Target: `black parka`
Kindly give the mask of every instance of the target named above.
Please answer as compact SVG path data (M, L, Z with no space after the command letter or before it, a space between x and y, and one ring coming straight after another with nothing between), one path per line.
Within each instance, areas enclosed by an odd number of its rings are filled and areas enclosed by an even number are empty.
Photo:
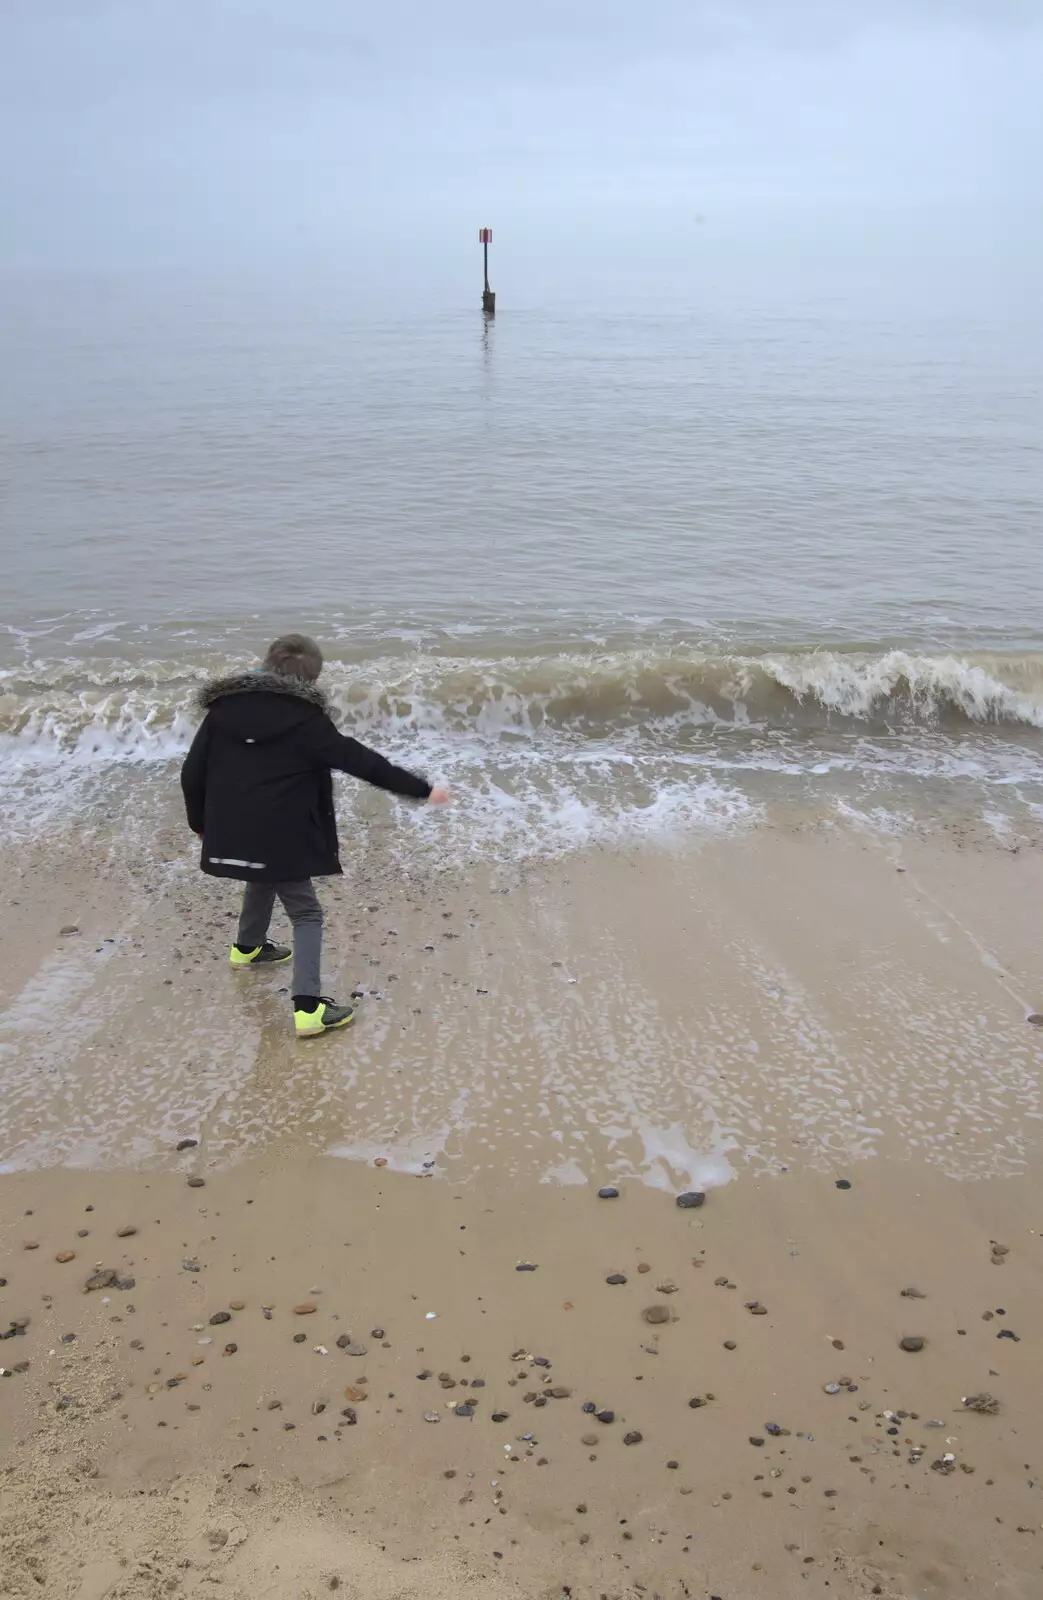
M432 793L429 782L395 765L357 741L340 733L332 722L324 695L314 684L259 671L211 682L200 694L199 702L206 715L182 767L181 779L190 829L203 835L201 866L210 875L262 882L286 882L341 873L330 769L340 770L385 790L423 801Z

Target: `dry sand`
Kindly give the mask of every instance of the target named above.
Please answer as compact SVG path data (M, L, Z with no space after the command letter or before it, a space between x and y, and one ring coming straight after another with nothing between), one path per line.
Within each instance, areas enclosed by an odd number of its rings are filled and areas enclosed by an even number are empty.
M225 966L232 892L191 872L175 837L157 839L157 866L139 875L91 845L48 865L22 854L5 867L0 1140L0 1330L29 1317L0 1350L0 1591L5 1597L312 1596L710 1597L1032 1597L1043 1594L1042 1188L1039 1173L1043 1030L1027 1024L1043 987L1040 855L957 834L916 842L778 831L683 852L603 853L459 881L403 879L377 847L348 881L327 887L331 987L369 990L354 1032L299 1047L288 1033L281 973L235 978ZM967 1411L962 1398L985 1390L999 1401L995 1415ZM99 1266L134 1286L84 1289ZM702 1208L678 1210L676 1192L705 1186Z

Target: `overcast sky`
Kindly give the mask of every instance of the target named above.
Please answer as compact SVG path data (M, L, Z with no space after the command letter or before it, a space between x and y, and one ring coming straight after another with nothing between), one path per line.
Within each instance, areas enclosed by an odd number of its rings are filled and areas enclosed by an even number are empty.
M929 239L935 227L971 229L971 252L994 225L1037 244L1043 167L1043 0L540 0L382 0L372 7L339 0L5 0L0 15L0 260L20 265L177 264L294 255L333 260L347 250L382 260L392 235L409 235L438 257L483 222L539 251L566 234L613 246L666 230L683 243L695 227L747 242L783 217L797 242L852 236L852 227L898 231L906 218Z

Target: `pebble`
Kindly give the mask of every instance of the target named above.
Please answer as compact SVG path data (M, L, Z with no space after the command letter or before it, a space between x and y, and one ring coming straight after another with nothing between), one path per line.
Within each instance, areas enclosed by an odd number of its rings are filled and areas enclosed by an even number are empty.
M293 1336L293 1342L301 1344L306 1343L307 1335L303 1333L298 1333Z
M339 1336L336 1342L338 1348L345 1351L352 1342L351 1333L344 1333Z
M293 1314L300 1316L315 1314L317 1308L315 1304L311 1302L304 1302L293 1307Z
M89 1236L89 1230L85 1229L77 1230L77 1237L82 1239Z
M1028 1016L1027 1020L1030 1025L1043 1028L1043 1014L1039 1013L1033 1013Z
M610 1424L614 1422L615 1418L615 1413L610 1410L603 1410L596 1413L597 1419L604 1424Z
M850 1181L845 1179L840 1179L835 1181L835 1187L840 1191L850 1190L852 1186Z
M615 1273L608 1276L605 1281L610 1285L625 1285L627 1281L626 1275L619 1273Z
M637 1267L637 1271L641 1274L646 1274L651 1272L651 1267L649 1263L645 1262L640 1262Z
M230 1322L232 1319L230 1312L226 1311L218 1311L211 1315L208 1322L212 1326L218 1326Z
M353 1341L342 1347L349 1356L358 1357L364 1356L367 1352L367 1348L364 1344Z
M198 1145L198 1140L191 1138L186 1138L179 1141L176 1146L177 1152L182 1152L187 1150L196 1148Z
M509 1419L509 1413L502 1411L497 1411L492 1414L491 1420L495 1423L501 1423Z
M89 1291L104 1289L114 1285L117 1275L114 1269L101 1269L88 1277L85 1284L85 1289Z
M734 1351L737 1347L737 1343L733 1340L727 1340L723 1342L725 1350Z
M471 1418L475 1415L475 1406L471 1403L465 1403L455 1407L455 1413L456 1417Z
M900 1342L900 1348L904 1351L911 1353L916 1353L922 1351L926 1343L925 1339L919 1336L904 1336Z
M385 1331L383 1327L376 1327L371 1330L371 1337L378 1340L383 1340L385 1336Z
M427 1423L434 1424L440 1422L440 1414L433 1411L429 1411L424 1414L423 1420Z
M624 1435L623 1443L628 1446L632 1446L640 1443L643 1439L643 1435L638 1431L631 1431Z
M582 1436L581 1443L585 1446L589 1448L593 1447L599 1444L599 1436L589 1433Z
M752 1315L767 1315L767 1308L758 1301L747 1303L747 1308Z
M229 1307L232 1312L239 1312L245 1310L245 1302L240 1300L229 1301Z
M557 1399L565 1399L570 1398L573 1392L569 1386L559 1385L550 1388L545 1392L550 1396Z
M187 1186L193 1188L200 1188L205 1186L205 1180L201 1177L196 1176L194 1177L190 1177L187 1181Z
M901 1290L901 1296L906 1298L917 1299L925 1299L926 1295L914 1287L908 1287Z
M365 1390L355 1385L349 1385L345 1391L345 1398L349 1401L355 1403L359 1403L367 1399L367 1394Z
M55 1258L56 1262L60 1264L67 1264L75 1259L75 1252L71 1251L62 1251L57 1254Z
M704 1204L706 1197L705 1193L698 1191L689 1191L678 1196L676 1200L677 1207L683 1209L692 1209L700 1207Z
M701 1396L693 1396L688 1403L690 1409L699 1409L705 1407L706 1403L706 1399Z
M537 1270L537 1265L529 1262L521 1262L516 1265L516 1272L533 1272Z
M230 1356L237 1353L238 1347L236 1343L232 1342L226 1344L223 1352L225 1356Z
M117 1230L116 1237L123 1238L131 1237L137 1234L138 1230L136 1226L128 1224L121 1227Z
M841 1384L834 1382L823 1385L823 1391L827 1394L834 1395L841 1392Z
M670 1321L671 1314L668 1307L661 1305L651 1305L642 1312L643 1319L650 1324L664 1324Z
M614 1199L619 1197L619 1190L612 1186L606 1186L598 1190L598 1198L607 1200Z
M36 1251L39 1247L39 1243L34 1241L30 1242L25 1242L22 1248L26 1251Z
M70 924L64 926L59 930L60 936L71 936L79 933L79 926ZM1030 1017L1030 1021L1034 1020Z

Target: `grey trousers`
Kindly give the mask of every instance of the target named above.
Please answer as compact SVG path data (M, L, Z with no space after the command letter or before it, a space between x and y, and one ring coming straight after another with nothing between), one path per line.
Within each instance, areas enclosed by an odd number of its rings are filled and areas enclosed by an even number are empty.
M293 926L294 963L292 994L321 996L321 956L323 913L310 878L298 881L274 884L248 882L245 886L237 942L241 946L256 948L266 941L276 898L280 901Z

